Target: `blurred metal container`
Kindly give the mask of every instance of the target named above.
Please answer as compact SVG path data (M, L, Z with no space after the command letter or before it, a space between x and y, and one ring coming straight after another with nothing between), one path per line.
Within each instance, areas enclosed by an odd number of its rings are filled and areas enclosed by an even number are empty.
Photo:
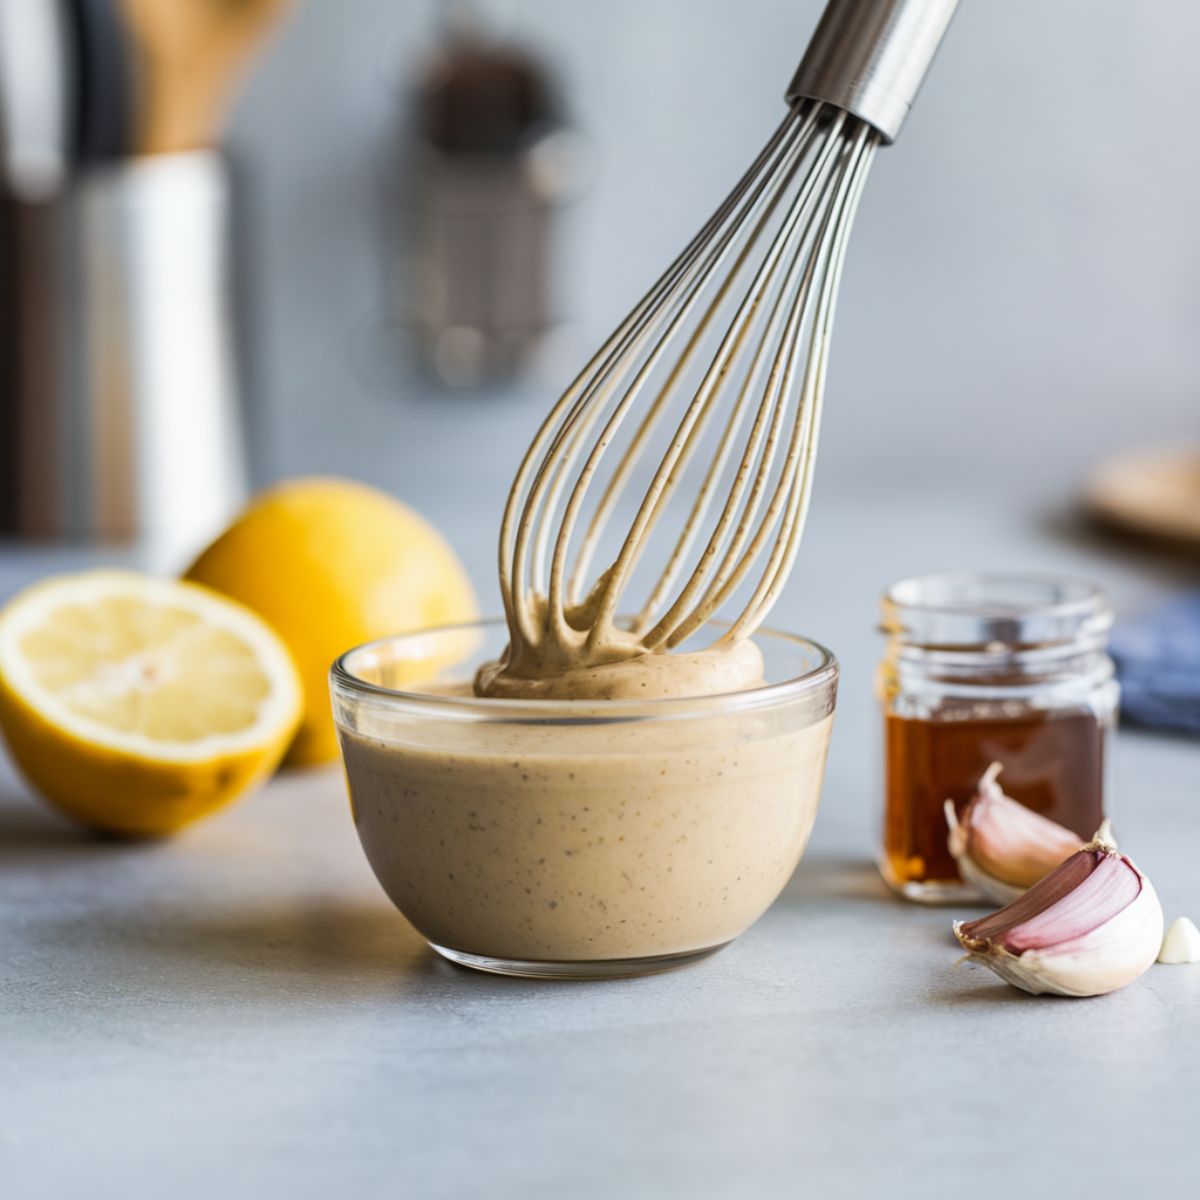
M485 39L474 24L460 22L423 71L415 102L410 188L416 208L413 306L421 359L436 376L452 386L476 385L509 377L522 368L551 324L550 286L554 208L575 181L580 156L576 137L566 126L546 68L526 51Z
M216 153L198 151L122 161L86 173L51 211L9 205L19 218L8 229L17 260L0 263L9 302L0 313L0 341L21 348L0 403L11 438L0 437L0 472L8 472L10 497L2 519L10 532L41 536L81 535L113 540L138 539L152 564L174 568L216 533L242 502L246 492L244 431L239 407L230 282L230 181L226 162ZM55 223L54 235L35 236L38 220Z
M144 5L114 0L0 0L0 535L135 540L150 565L175 568L219 530L244 499L246 471L231 281L231 179L227 162L204 147L215 141L233 77L269 19L285 7L284 0L186 6L163 0ZM162 71L161 60L177 61L186 42L188 71Z
M77 198L81 309L80 324L82 475L86 482L81 514L84 532L106 538L140 538L160 563L174 566L216 534L243 502L246 490L244 433L238 398L232 319L229 240L230 183L224 159L210 151L145 157L93 174L84 181Z

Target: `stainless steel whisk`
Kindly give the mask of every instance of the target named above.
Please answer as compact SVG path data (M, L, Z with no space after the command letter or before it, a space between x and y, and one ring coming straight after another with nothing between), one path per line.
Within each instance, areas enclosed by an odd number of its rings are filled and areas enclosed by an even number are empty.
M875 151L895 138L956 7L958 0L831 0L787 92L788 114L720 207L603 345L551 410L518 469L504 515L499 548L501 590L510 629L509 668L551 670L673 648L698 631L740 589L748 593L720 641L736 641L754 632L772 606L795 560L808 506L835 303L850 228ZM678 527L668 536L665 563L630 623L617 618L637 566L694 459L699 463L699 486ZM590 568L617 505L672 408L680 414L616 557L594 580ZM621 447L622 425L637 410L641 416Z

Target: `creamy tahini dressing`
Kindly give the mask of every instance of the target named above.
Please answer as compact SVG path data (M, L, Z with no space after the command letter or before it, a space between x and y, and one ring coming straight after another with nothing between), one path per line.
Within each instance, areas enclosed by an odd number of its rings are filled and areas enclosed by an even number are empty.
M526 676L514 674L505 659L484 665L476 675L475 693L485 697L566 700L644 700L721 695L763 685L763 658L758 648L750 639L740 642L687 653L644 653L612 662Z
M343 747L358 832L374 871L391 898L422 935L437 945L479 956L542 961L612 960L683 954L721 945L745 931L779 895L799 860L815 816L831 723L829 715L803 726L800 712L774 709L671 721L551 726L476 723L415 731L412 742L343 733ZM581 702L580 713L595 713L595 705Z
M763 657L753 641L685 654L641 654L620 661L522 679L509 674L503 661L481 668L474 690L491 697L573 701L581 720L567 726L453 721L390 734L387 740L343 731L343 746L356 823L372 867L394 902L428 940L452 950L486 957L538 961L623 960L689 953L721 945L744 931L778 897L800 858L815 816L831 724L827 711L802 702L763 708L729 703L714 714L676 719L592 723L609 702L734 694L763 683Z

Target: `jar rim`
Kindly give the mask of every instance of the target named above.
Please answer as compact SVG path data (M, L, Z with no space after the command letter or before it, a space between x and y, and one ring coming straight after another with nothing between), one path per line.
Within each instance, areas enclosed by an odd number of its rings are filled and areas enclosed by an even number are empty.
M1103 646L1113 619L1112 608L1103 590L1094 582L1078 576L1031 572L961 571L910 577L894 583L883 595L881 629L905 644L947 650L964 649L1023 650L1039 648Z
M446 719L521 721L535 720L542 724L690 718L783 705L835 685L840 667L832 651L810 639L769 628L758 628L754 637L788 643L812 654L815 660L809 669L781 681L743 690L702 696L640 700L605 699L584 702L556 699L529 700L438 694L419 690L390 687L365 679L356 667L360 660L409 640L465 633L504 626L504 619L494 617L396 635L355 646L341 655L330 668L330 685L334 692L352 701L366 701ZM712 621L708 624L727 629L725 622Z

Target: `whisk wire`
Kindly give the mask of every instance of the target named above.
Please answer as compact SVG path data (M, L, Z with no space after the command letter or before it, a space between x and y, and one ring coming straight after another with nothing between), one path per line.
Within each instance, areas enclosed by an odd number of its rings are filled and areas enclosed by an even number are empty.
M600 461L670 345L705 294L705 287L735 249L738 230L764 209L769 213L778 200L778 192L769 190L767 185L781 172L789 178L802 156L803 141L813 122L806 122L794 136L784 141L781 150L725 227L715 231L716 238L693 274L682 279L675 293L667 297L659 319L662 327L654 346L637 370L592 447L577 478L559 526L552 562L549 601L552 617L562 611L561 588L570 540ZM743 245L732 270L726 276L651 404L602 498L579 551L571 577L569 593L574 600L581 596L581 582L595 545L596 537L608 516L607 509L634 468L649 437L719 307L729 291L750 248ZM589 433L605 408L601 403L594 408L583 433ZM622 569L619 562L606 574L609 581ZM604 615L596 615L592 628L604 626ZM601 603L605 603L610 590L606 581ZM619 384L607 388L610 394L620 389ZM567 462L564 456L562 469L565 476Z
M766 489L786 410L786 398L794 392L794 378L800 333L809 321L816 294L812 282L824 266L824 255L821 251L804 259L804 271L797 293L803 299L789 311L787 328L775 359L765 401L775 399L775 409L750 496L716 574L693 613L660 636L671 646L685 639L715 611L743 581L784 512L786 499L791 495L813 417L806 387L799 390L788 448L767 509L751 540L749 535ZM818 225L811 213L798 253L807 250L813 237L821 248L834 210L826 210ZM730 519L738 504L734 496L722 516ZM748 459L758 448L752 444L747 449Z
M721 640L727 644L749 636L759 627L777 598L779 590L789 574L797 556L811 495L833 321L849 233L879 138L869 126L862 125L847 156L848 166L840 178L831 215L828 257L820 286L812 337L809 344L801 403L806 413L806 424L800 446L802 456L790 487L794 500L757 589Z
M758 342L745 388L757 387L769 355L774 354L760 406L720 516L699 561L675 602L645 639L648 648L671 643L678 619L714 566L730 526L741 505L753 462L758 459L755 483L732 542L718 568L716 584L729 574L728 564L738 554L756 512L772 466L780 428L791 396L791 376L780 369L788 361L805 317L805 306L794 304L795 295L808 295L808 282L816 263L805 255L816 232L809 201L839 146L832 136L796 198L751 291L758 303L767 295L788 246L788 265L782 285L776 291L765 333ZM695 536L723 467L725 455L719 451L671 560L650 602L659 601L674 581L688 542ZM809 217L798 239L792 237L805 214ZM768 412L772 415L765 441L761 435ZM730 420L730 431L741 422L739 414ZM786 329L779 345L780 328L786 321ZM643 623L653 609L640 615Z
M523 647L543 658L582 653L585 661L604 661L624 594L727 394L732 403L695 497L685 510L661 571L628 630L646 652L676 647L692 635L745 584L750 593L722 642L749 637L774 602L797 553L810 498L833 313L850 228L879 136L872 127L831 104L803 99L795 105L725 200L578 375L542 424L520 467L506 506L499 547L501 588L515 654ZM588 585L591 564L618 503L702 350L714 325L731 309L718 346L689 395L613 563ZM620 433L623 451L590 511L577 547L572 542L606 455L612 453ZM659 375L633 433L621 434L622 426ZM713 508L730 471L719 512ZM753 585L749 573L762 561Z
M640 530L636 522L629 536L634 545L622 578L620 559L607 586L614 594L608 610L615 608L622 587L645 547L646 535L676 490L716 407L716 401L732 378L731 363L750 335L751 323L772 290L791 230L788 223L783 224L753 279L747 297L742 301L676 433L674 441L646 495L650 503L648 515L639 514ZM661 576L639 614L633 630L643 630L673 584L698 533L744 417L749 391L754 385L763 349L761 341L735 405L698 493ZM730 290L758 237L767 225L802 159L798 159L790 168L770 206L750 236L737 265L707 311L705 321L695 338L705 331Z
M556 403L543 422L520 465L506 507L499 542L499 574L502 598L513 638L532 644L538 632L532 627L526 602L524 565L530 533L545 488L547 473L555 463L563 464L563 444L571 436L581 411L588 405L602 381L611 377L617 364L629 356L648 335L646 330L664 296L670 294L695 266L696 261L715 229L719 228L733 212L793 126L790 114L777 128L774 134L728 197L595 354ZM535 555L535 565L544 561L544 552Z
M601 531L605 527L617 500L640 459L652 433L685 369L702 343L703 335L717 314L721 302L727 295L752 245L749 241L744 247L737 263L716 298L711 302L664 385L660 389L638 428L633 440L605 489L601 500L590 521L572 569L572 597L581 598L582 585ZM767 169L789 180L799 166L816 125L815 115L810 115L781 155L776 166ZM667 328L660 342L660 351L669 342L684 312ZM778 200L778 192L763 202L767 212L759 217L760 223L768 218ZM732 239L741 221L736 218L725 236ZM705 280L701 278L696 286L702 286Z

